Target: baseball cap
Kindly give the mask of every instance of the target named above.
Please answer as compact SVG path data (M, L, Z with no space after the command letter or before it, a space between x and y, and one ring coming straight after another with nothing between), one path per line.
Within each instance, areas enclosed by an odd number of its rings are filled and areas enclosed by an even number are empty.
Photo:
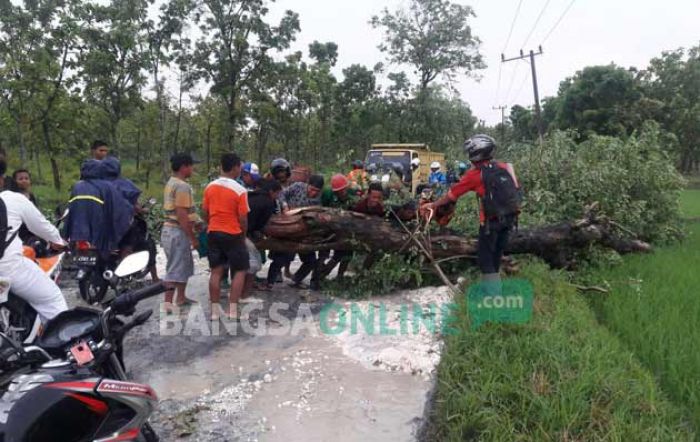
M259 167L255 163L247 162L243 165L242 171L248 173L252 176L253 180L256 181L260 179Z

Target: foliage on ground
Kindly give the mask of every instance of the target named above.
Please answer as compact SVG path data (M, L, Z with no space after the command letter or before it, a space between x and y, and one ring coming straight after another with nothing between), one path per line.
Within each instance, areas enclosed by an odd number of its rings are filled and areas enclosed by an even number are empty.
M425 276L421 271L420 259L416 256L407 256L395 254L381 254L372 266L366 270L363 265L365 254L356 254L351 263L351 268L356 274L340 279L335 279L324 281L323 289L331 295L349 299L362 299L387 294L398 289L413 288L420 286Z
M667 399L654 382L654 378L617 339L598 323L586 303L568 283L563 274L551 271L543 264L531 263L524 266L522 275L533 283L535 290L535 310L532 322L525 326L487 325L475 331L470 330L465 304L462 300L455 334L446 336L446 345L438 371L438 382L428 440L509 440L532 441L559 440L625 440L646 441L669 440L693 440L692 430L681 411Z

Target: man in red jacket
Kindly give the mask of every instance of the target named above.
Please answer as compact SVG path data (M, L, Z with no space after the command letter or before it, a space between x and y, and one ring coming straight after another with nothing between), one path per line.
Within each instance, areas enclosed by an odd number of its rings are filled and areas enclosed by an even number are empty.
M513 189L517 189L518 185L512 166L506 163L492 161L493 156L496 146L494 139L486 135L476 135L464 142L464 150L473 165L462 177L460 181L451 187L448 194L426 207L436 211L439 207L455 202L463 195L471 191L477 194L479 202L480 222L478 248L478 260L484 283L500 281L499 273L502 255L507 243L510 232L515 224L517 217L517 211L507 209L504 216L495 216L487 213L484 206L486 191L484 176L499 168L507 171L507 175L499 173L501 177L510 175L512 182L507 184ZM493 201L493 196L489 195L490 201Z

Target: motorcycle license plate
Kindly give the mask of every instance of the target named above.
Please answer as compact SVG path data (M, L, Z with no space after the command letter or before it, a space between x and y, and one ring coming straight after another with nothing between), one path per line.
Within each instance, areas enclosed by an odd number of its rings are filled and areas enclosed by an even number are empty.
M74 258L76 264L79 265L92 267L96 265L97 261L97 256L95 255L79 255Z
M83 341L73 346L70 351L79 366L85 365L89 363L94 360L94 356L88 344Z

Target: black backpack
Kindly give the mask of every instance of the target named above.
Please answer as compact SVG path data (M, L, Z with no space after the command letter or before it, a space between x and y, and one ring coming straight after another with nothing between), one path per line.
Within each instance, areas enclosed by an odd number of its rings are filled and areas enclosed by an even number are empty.
M0 259L4 258L4 254L7 247L15 238L19 234L19 229L12 234L10 238L7 238L8 232L10 231L10 227L8 223L7 208L4 200L0 197Z
M480 167L482 181L484 185L485 191L484 195L481 200L486 220L496 219L505 224L517 224L517 217L520 211L521 201L521 193L510 173L504 168L499 166L494 162L488 162Z

